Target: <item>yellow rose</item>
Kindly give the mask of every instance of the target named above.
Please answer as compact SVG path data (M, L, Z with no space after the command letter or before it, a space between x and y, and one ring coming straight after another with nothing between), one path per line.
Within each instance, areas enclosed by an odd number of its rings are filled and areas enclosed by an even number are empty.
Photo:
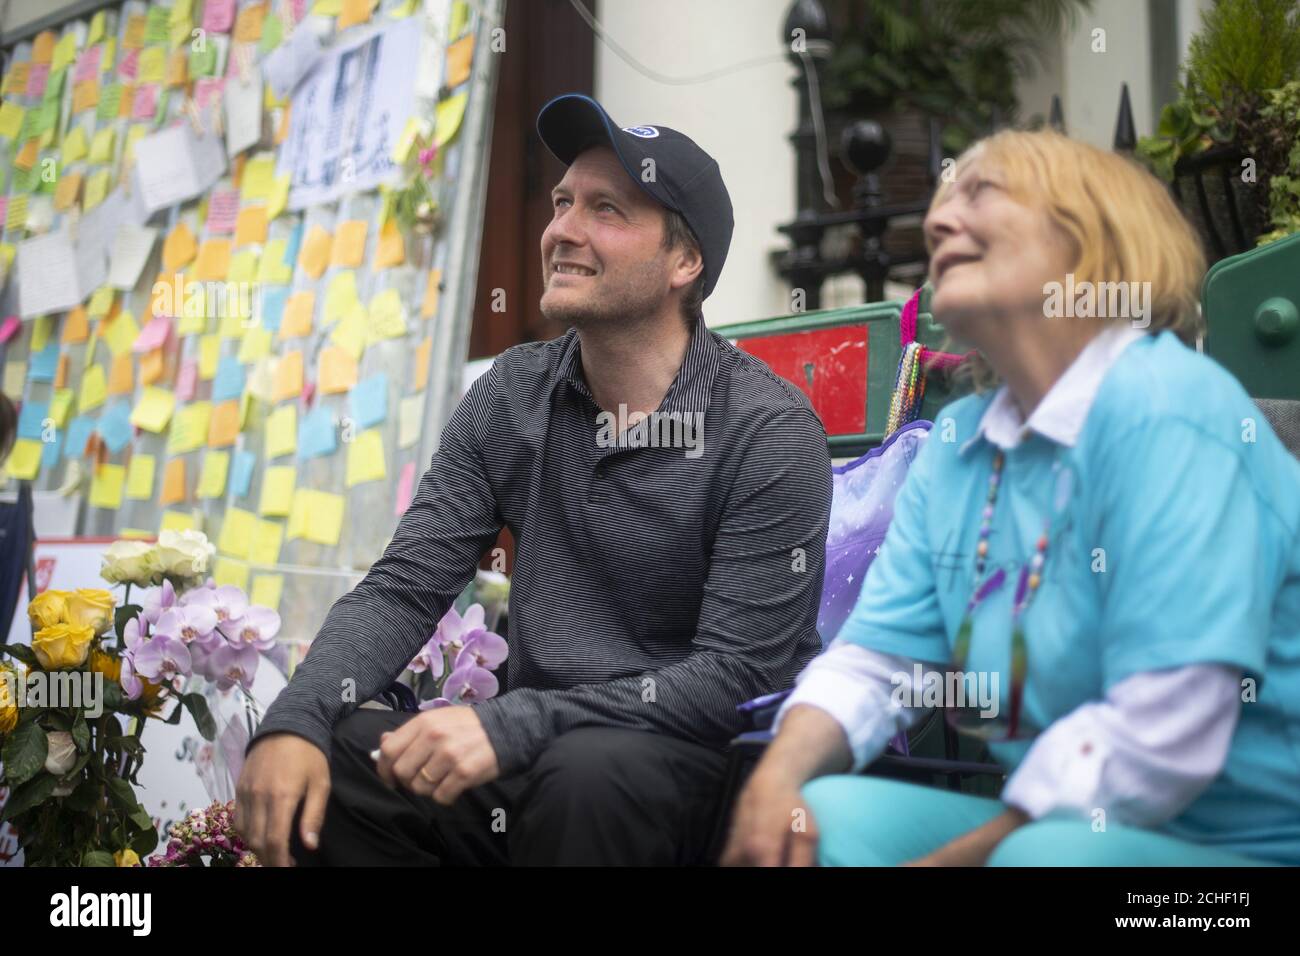
M91 627L95 634L103 634L112 626L116 604L113 596L107 590L97 589L79 589L67 596L67 621L72 624Z
M20 678L15 668L10 665L0 663L0 737L6 735L16 727L18 721L17 694L17 682Z
M39 629L66 622L68 591L48 590L39 594L29 603L28 612L33 627Z
M121 660L115 656L96 649L91 652L89 660L89 670L93 673L103 673L106 682L119 684L121 671Z
M138 854L133 850L128 848L114 853L114 860L117 867L134 867L140 865L140 860Z
M32 648L41 666L47 670L65 669L78 667L86 661L95 633L91 627L66 624L58 624L38 630L33 639Z

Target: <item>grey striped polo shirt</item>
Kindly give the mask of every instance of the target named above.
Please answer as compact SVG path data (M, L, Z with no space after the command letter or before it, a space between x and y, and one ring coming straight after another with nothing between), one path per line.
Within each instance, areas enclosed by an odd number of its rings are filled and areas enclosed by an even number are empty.
M816 628L832 487L826 433L804 394L702 323L696 327L676 378L652 421L622 433L603 419L583 377L578 332L509 348L475 381L448 420L438 449L389 545L358 586L336 602L286 689L274 700L254 738L282 730L300 734L329 754L333 724L358 705L344 700L345 681L355 681L355 701L368 700L397 678L470 579L504 523L517 541L509 606L508 692L476 706L505 777L526 769L555 737L575 728L594 725L641 729L720 748L739 728L736 704L786 687L822 646Z

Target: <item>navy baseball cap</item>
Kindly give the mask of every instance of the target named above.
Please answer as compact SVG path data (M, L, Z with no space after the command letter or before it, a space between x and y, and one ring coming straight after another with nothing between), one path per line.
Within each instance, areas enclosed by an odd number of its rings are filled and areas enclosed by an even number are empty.
M549 101L539 112L536 129L543 143L567 167L585 147L604 144L612 148L630 177L658 203L681 214L694 234L703 256L704 296L711 294L727 256L734 225L732 205L717 162L686 135L666 127L649 125L619 127L597 101L582 94L564 94ZM647 182L642 174L645 159L653 160L654 176Z

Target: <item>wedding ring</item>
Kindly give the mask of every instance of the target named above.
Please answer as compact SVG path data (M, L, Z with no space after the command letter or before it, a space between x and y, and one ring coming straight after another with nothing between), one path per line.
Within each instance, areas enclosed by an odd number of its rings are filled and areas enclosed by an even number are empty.
M422 767L418 774L430 784L436 784L436 779L429 775L426 768Z

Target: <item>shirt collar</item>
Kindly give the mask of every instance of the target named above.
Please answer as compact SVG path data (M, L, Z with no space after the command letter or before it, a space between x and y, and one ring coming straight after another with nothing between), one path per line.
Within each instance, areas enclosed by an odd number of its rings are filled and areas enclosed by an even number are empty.
M721 352L716 335L700 319L695 326L682 363L658 411L663 412L703 412L707 410L714 383L721 364ZM563 346L557 366L555 384L565 380L579 392L594 400L582 371L580 339L576 329L571 329L566 333L569 339Z
M1104 377L1126 348L1147 333L1128 325L1115 325L1105 329L1090 341L1037 405L1026 421L1008 387L1004 385L999 388L982 415L974 436L961 446L958 453L964 453L978 440L982 438L1005 450L1016 447L1031 430L1060 445L1074 447Z

